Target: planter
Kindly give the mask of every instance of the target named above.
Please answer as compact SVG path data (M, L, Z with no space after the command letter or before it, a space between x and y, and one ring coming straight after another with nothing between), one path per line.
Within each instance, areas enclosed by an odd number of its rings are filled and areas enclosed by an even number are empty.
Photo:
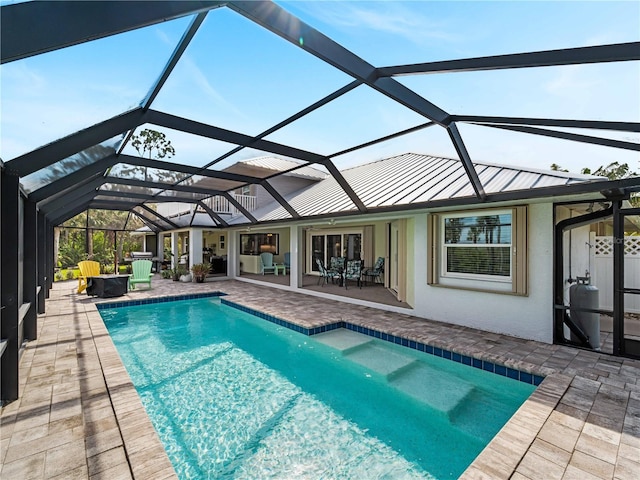
M196 275L195 278L196 283L204 283L205 277L205 275Z

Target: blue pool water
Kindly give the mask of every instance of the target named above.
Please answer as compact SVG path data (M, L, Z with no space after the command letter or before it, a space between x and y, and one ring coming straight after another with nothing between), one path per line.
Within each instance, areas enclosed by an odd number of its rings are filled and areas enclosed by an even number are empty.
M283 479L370 479L457 478L536 387L530 385L402 347L341 328L309 337L222 304L216 297L100 310L101 314L135 386L177 472L181 479Z

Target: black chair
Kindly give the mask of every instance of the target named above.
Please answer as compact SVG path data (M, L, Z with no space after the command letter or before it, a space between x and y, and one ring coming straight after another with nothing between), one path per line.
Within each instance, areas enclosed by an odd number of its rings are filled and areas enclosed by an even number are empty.
M384 272L384 258L379 256L373 268L368 268L363 270L362 275L366 281L367 276L371 278L373 283L376 283L377 280L381 280Z
M322 287L327 283L330 278L333 284L335 279L335 278L339 278L339 275L330 271L326 269L322 262L319 258L315 258L320 274L319 278L318 283L319 285L322 280Z

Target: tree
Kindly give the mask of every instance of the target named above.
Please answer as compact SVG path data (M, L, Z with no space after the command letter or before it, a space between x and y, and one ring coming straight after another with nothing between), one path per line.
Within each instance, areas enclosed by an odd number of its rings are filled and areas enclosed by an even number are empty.
M149 129L144 129L137 135L131 136L131 144L141 156L158 160L166 158L170 158L175 155L176 151L164 133ZM162 183L172 184L180 182L187 184L193 183L193 179L189 178L189 174L169 170L153 169L149 172L147 167L142 167L135 166L128 168L123 168L121 174L129 175L135 178L137 173L140 173L144 180L154 181Z
M140 132L139 135L133 135L131 138L131 144L138 152L142 156L148 156L149 159L155 158L156 159L170 158L175 154L175 150L171 143L171 141L167 139L165 134L151 129L145 129Z
M601 166L594 171L587 167L583 168L581 171L582 174L588 174L596 176L606 177L610 180L614 180L623 179L631 177L640 176L640 173L632 171L628 163L620 163L616 161L606 166ZM632 193L629 202L634 207L640 207L640 194L636 193ZM563 169L558 165L554 163L549 167L555 171L563 171L568 171Z
M637 173L632 171L627 163L620 164L617 162L613 162L606 166L601 166L593 172L588 168L583 168L580 173L587 174L591 174L597 176L602 176L606 177L611 180L621 179L639 175Z
M551 170L553 171L568 172L568 170L563 168L559 165L555 163L552 163L550 167Z

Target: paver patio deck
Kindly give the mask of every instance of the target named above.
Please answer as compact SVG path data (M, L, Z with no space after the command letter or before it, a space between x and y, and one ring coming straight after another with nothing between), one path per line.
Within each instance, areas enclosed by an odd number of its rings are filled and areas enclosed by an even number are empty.
M640 470L640 362L562 346L545 344L421 319L408 315L334 301L235 280L187 284L178 284L155 277L152 290L139 289L116 300L135 299L219 290L225 292L230 300L306 327L311 327L342 320L521 370L546 376L545 380L465 472L462 479L508 478L519 479L638 479ZM55 284L46 305L46 314L39 315L39 338L27 344L20 363L20 398L0 411L0 478L33 479L73 478L110 479L153 479L176 478L174 471L133 387L95 306L101 300L75 294L75 281Z

